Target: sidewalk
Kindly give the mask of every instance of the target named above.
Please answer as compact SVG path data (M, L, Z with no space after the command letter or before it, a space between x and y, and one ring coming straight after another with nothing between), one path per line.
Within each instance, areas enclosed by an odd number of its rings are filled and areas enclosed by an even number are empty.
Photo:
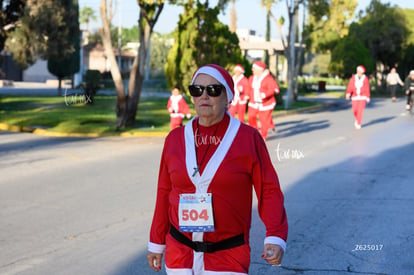
M282 112L278 112L277 115L273 114L273 118L278 117L282 115L288 115L306 112L318 110L331 107L337 107L348 103L345 99L341 98L332 97L323 93L319 93L317 97L311 97L299 96L297 100L301 101L318 102L319 104L314 106L301 108L293 110L286 110ZM283 100L285 101L286 100L286 96L284 96Z
M23 95L32 96L58 96L58 87L50 84L35 82L13 82L13 86L6 86L0 87L0 95L16 95L25 96ZM159 97L168 97L171 95L169 91L161 92L155 92L142 90L141 94L142 96ZM84 92L80 89L73 89L67 85L62 85L62 96L74 94L83 94ZM116 95L116 91L110 90L101 89L97 91L97 95Z

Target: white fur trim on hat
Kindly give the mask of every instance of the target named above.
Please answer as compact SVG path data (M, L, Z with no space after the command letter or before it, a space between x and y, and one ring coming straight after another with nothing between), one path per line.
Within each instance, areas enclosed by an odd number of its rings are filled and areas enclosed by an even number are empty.
M360 72L365 73L365 67L361 65L357 66L357 71L362 71Z
M194 81L199 74L206 74L214 78L218 81L225 87L227 96L228 102L231 102L233 98L233 94L232 90L220 71L213 67L208 65L205 65L197 70L192 79L191 84L194 84Z
M246 72L245 71L244 68L240 65L239 64L234 67L235 72L237 70L241 72L242 73Z
M254 68L258 69L263 70L266 68L266 64L260 61L256 61L255 63L254 61L252 68Z

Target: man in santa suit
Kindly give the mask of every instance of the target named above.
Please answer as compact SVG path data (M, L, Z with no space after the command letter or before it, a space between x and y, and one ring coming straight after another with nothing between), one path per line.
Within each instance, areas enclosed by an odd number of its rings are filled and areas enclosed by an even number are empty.
M157 191L157 197L148 246L147 258L149 266L155 271L160 271L163 254L165 254L165 267L168 275L247 275L250 264L250 250L249 239L254 188L258 200L257 207L259 215L265 226L266 230L263 247L262 258L271 265L280 265L285 250L288 228L283 194L280 188L278 176L273 166L265 143L258 131L228 114L227 109L234 95L234 84L231 76L223 67L213 64L208 64L199 68L194 74L189 89L198 115L184 126L172 130L166 138L161 158Z
M181 94L179 89L177 88L173 88L167 104L167 108L170 113L170 126L171 130L178 127L182 126L182 119L183 119L185 115L187 118L191 118L191 113L189 108L185 100Z
M258 130L257 115L261 126L260 131L263 138L265 141L267 138L269 129L274 129L274 124L272 118L272 113L276 103L275 94L279 94L279 87L275 79L271 76L264 63L260 61L255 61L252 67L253 75L249 77L249 92L248 115L248 124Z
M229 108L229 112L234 118L237 112L238 119L242 122L245 122L245 116L248 97L247 93L248 89L248 80L244 73L244 68L238 63L234 68L234 73L233 77L235 94Z
M411 70L408 77L406 78L404 88L406 95L407 99L406 110L408 112L410 112L413 104L414 86L414 70Z
M360 129L362 124L362 118L366 103L370 103L370 89L368 77L365 74L365 66L359 65L356 70L356 74L352 75L347 87L346 92L346 100L352 100L352 107L355 119L354 125L356 129Z

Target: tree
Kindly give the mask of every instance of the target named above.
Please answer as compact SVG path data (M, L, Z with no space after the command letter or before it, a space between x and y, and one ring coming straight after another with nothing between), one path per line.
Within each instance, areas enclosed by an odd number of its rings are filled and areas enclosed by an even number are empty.
M215 63L229 69L232 65L243 62L238 39L236 34L231 32L227 26L218 21L218 15L221 9L220 4L210 9L207 4L196 3L194 4L185 4L184 11L180 16L178 27L174 33L175 42L168 56L168 61L166 67L167 86L171 87L176 86L187 92L187 85L191 82L192 74L199 66L209 63Z
M375 83L380 85L381 88L385 88L385 77L384 72L390 68L396 66L402 60L404 48L408 39L409 31L405 17L401 10L395 7L391 7L390 4L383 4L377 0L372 0L370 4L365 10L365 14L361 13L359 17L359 22L352 24L349 30L349 34L358 39L368 50L370 55L375 61L376 66L374 75L376 79Z
M230 23L229 28L232 33L236 32L237 28L237 15L235 7L235 0L230 0L231 4L230 11Z
M408 26L413 26L414 24L414 9L400 9L402 13L403 13ZM412 31L410 31L407 40L407 45L411 44L414 45L414 32Z
M355 36L359 38L362 43L368 48L371 55L377 63L377 71L382 72L381 65L385 65L387 68L392 67L401 60L404 45L408 39L409 31L405 17L401 10L395 7L391 7L390 4L383 4L377 0L372 0L370 4L366 9L366 15L360 18L359 24L353 24L350 30Z
M348 78L355 73L356 66L363 64L367 71L372 73L375 68L375 63L368 50L358 38L351 34L339 40L336 47L333 50L331 56L331 61L328 68L330 72L343 78Z
M313 3L309 6L310 12L309 21L305 31L308 35L308 40L307 42L312 52L317 52L326 53L333 49L338 41L347 35L349 30L349 24L354 17L358 2L357 0L350 0L346 1L340 0L329 0L330 3L326 2Z
M19 19L23 14L26 1L22 0L14 0L6 1L0 0L0 52L4 50L6 40L10 33L14 30ZM0 68L0 78L7 77ZM3 62L3 55L0 55L0 67Z
M0 32L0 51L4 49L6 39L7 39L9 32L15 30L16 24L19 19L23 14L26 2L25 0L12 0L6 1L0 0L0 27L1 25Z
M97 19L95 12L91 7L85 6L80 10L79 17L79 23L82 24L86 24L85 35L85 43L83 44L88 44L88 40L90 32L89 31L89 24L92 20L94 23Z
M106 54L111 66L110 70L114 82L117 95L116 112L117 117L116 128L118 129L134 125L144 77L146 62L151 35L155 24L163 9L165 0L137 0L140 10L138 25L140 46L137 55L134 60L131 70L128 86L128 96L125 95L124 86L119 68L116 61L111 39L111 22L114 14L112 10L112 0L110 0L108 6L106 0L101 0L100 13L102 21L101 35Z
M122 28L121 31L121 37L122 47L126 46L127 41L128 42L139 42L138 31L138 26L134 26L130 28ZM100 30L96 30L98 31L92 32L90 33L88 39L88 44L102 44L102 39L101 35ZM119 33L118 27L114 26L110 26L111 39L112 45L117 45L118 41L118 31Z
M402 75L408 76L410 71L414 69L414 44L409 44L405 49L401 64L398 67L399 74L400 73L402 73Z
M151 40L150 64L151 72L154 72L156 76L160 76L160 75L164 76L164 67L167 62L168 54L172 46L172 42L171 44L172 37L170 34L164 35L157 33L153 33Z
M266 27L265 40L268 42L270 42L271 38L271 6L279 0L261 0L261 4L266 10ZM268 51L265 51L264 56L264 62L267 66L268 68L269 64L269 55Z
M332 51L336 46L349 32L349 25L354 16L357 5L357 1L355 0L344 1L340 0L331 0L330 3L324 1L320 2L312 2L309 6L309 13L308 22L304 32L307 38L305 42L308 50L308 56L312 57L308 67L315 69L311 72L320 75L330 72L339 75L344 75L343 66L341 66L337 63L332 64L329 69Z
M122 28L122 45L125 46L125 43L128 42L139 42L139 37L137 36L138 30L138 26L136 25L129 29L127 28ZM116 31L118 31L117 29Z
M78 17L78 0L61 0L60 5L64 8L63 21L67 23L59 28L59 33L51 33L48 42L48 48L50 52L48 59L48 68L49 72L56 76L59 79L58 94L61 95L61 82L64 77L71 76L80 70L80 36L81 36ZM72 51L65 55L60 54L59 51L51 51L52 48L56 49L60 49L68 46L68 42ZM64 33L66 37L62 37L62 33Z
M288 16L288 36L283 35L282 26L285 20L282 16L279 20L272 14L271 15L279 31L284 49L284 54L288 62L288 86L287 95L285 103L285 107L288 108L291 101L295 100L297 96L297 78L299 70L299 62L297 62L298 57L302 56L305 41L309 41L308 38L314 27L309 23L306 29L307 16L314 16L315 21L320 20L328 15L330 2L334 2L334 0L330 1L326 0L286 0L286 4ZM303 17L302 22L303 24L301 33L299 33L298 20L300 6L302 7ZM299 43L298 51L296 51L295 43Z
M284 18L280 18L278 21L272 13L270 15L274 20L276 25L279 30L283 45L284 49L285 56L288 62L288 76L287 80L288 84L287 95L285 102L285 108L289 108L290 102L296 99L295 85L295 81L297 77L298 68L295 72L296 62L296 46L295 48L296 31L297 29L295 17L299 10L300 5L304 4L305 0L291 0L286 2L288 17L289 29L287 38L285 37L282 30L282 26L284 22Z
M116 128L118 129L125 126L124 117L127 111L127 98L125 94L124 86L121 73L116 60L112 42L111 37L111 30L110 26L114 15L113 10L112 0L110 0L108 6L106 0L101 0L100 13L101 18L102 22L102 26L100 30L100 33L103 44L105 50L105 54L110 63L110 70L112 78L114 82L115 88L117 95L116 111L117 119Z
M27 1L23 14L20 18L16 27L9 35L6 41L6 47L13 54L13 58L23 69L32 64L38 59L42 59L47 60L51 57L56 56L66 57L71 55L75 50L71 41L67 40L68 34L68 25L65 21L65 9L54 0L34 1L35 0Z
M407 76L412 69L414 69L414 32L412 31L411 31L408 36L405 44L403 47L403 52L401 60L398 65L397 69L398 73L402 76ZM403 9L402 12L403 13L406 20L408 26L412 26L414 23L414 10L412 9Z

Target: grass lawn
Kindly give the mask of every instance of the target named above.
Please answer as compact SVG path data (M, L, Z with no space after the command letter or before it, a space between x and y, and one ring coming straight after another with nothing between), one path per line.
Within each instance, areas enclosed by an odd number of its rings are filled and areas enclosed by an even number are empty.
M169 130L169 115L166 109L167 99L163 98L143 98L140 103L137 118L137 127L116 132L115 127L116 116L115 112L116 96L96 96L94 105L90 105L84 104L83 98L79 97L75 98L54 96L0 96L0 123L22 127L29 127L44 128L51 132L84 133L95 133L113 135L118 135L123 132L134 132L138 131L153 132L163 132Z
M322 94L326 97L337 98L345 98L345 91L325 91L327 92L323 92ZM315 92L316 91L312 92L302 93L301 95L308 97L314 97L312 98L318 97L321 93Z
M169 125L169 114L166 108L168 98L151 97L142 97L138 108L137 119L135 127L124 129L118 132L115 129L116 116L115 112L116 96L96 96L94 105L90 105L84 104L85 100L81 97L37 96L10 96L2 95L0 98L0 124L12 126L19 128L25 127L46 129L50 132L60 132L76 134L83 134L94 133L102 135L120 135L121 133L130 134L143 133L147 134L166 133L170 130ZM295 109L313 106L319 103L300 101L293 104L290 109ZM277 106L274 113L277 117L277 112L286 112L282 106Z

